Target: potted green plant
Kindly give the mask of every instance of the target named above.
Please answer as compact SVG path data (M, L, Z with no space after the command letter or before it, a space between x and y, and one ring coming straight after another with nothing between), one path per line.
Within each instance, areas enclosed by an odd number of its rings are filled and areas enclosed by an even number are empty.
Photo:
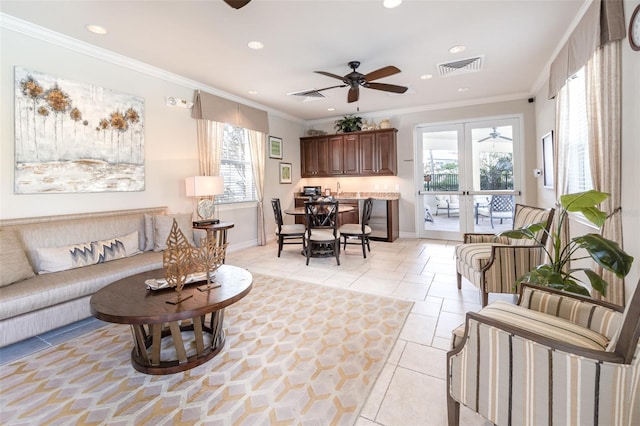
M597 264L621 278L629 273L634 258L620 248L617 243L594 233L574 237L567 243L563 245L560 237L562 228L570 212L578 212L583 214L586 219L597 227L601 227L607 218L606 214L597 207L601 202L608 198L609 194L593 190L572 194L567 194L560 197L561 207L554 231L550 232L546 230L543 223L537 223L521 228L503 232L499 235L517 239L528 239L535 240L540 243L536 236L539 231L547 232L550 243L550 249L544 248L548 259L548 263L540 265L519 279L516 283L527 282L588 296L590 291L572 274L581 270L589 280L592 288L606 296L608 283L590 268L570 268L570 262L591 257Z
M348 133L351 132L360 131L362 127L362 118L358 116L350 115L346 115L342 119L336 120L335 125L335 129L344 133Z

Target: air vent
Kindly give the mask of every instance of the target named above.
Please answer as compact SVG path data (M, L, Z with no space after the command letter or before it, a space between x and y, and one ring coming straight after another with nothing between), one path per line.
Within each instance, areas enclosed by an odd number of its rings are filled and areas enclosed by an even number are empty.
M477 72L482 70L483 64L483 56L471 57L473 58L462 59L457 61L437 64L438 71L440 76L443 77L460 74L473 72Z

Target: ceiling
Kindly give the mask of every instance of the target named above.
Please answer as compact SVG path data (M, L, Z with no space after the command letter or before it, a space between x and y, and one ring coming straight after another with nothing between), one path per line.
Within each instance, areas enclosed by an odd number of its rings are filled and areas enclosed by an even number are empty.
M353 113L368 114L382 111L413 110L529 97L539 88L556 49L587 0L450 0L446 1L406 0L396 9L383 9L382 0L254 0L242 9L234 10L221 0L70 1L2 1L0 7L2 12L196 81L202 84L304 120L319 120ZM337 88L321 92L327 97L314 100L286 93L337 85L341 81L313 72L319 70L341 75L351 72L346 63L353 60L361 61L359 71L364 74L388 65L396 65L402 72L376 82L409 86L408 92L399 96L361 87L359 102L347 104L347 88ZM436 64L482 56L482 69L476 72L454 73L440 78ZM85 30L86 24L97 24L109 30L107 35L96 35ZM246 45L251 41L261 41L265 47L260 50L251 50ZM466 45L464 52L452 54L448 49L455 45ZM420 79L423 74L432 74L432 79Z

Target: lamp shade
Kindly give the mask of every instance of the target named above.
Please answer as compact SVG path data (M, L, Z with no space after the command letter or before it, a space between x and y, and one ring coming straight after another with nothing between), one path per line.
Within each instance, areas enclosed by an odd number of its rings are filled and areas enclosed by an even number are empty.
M222 194L224 193L224 181L222 176L194 176L186 178L186 195L192 197L203 197Z

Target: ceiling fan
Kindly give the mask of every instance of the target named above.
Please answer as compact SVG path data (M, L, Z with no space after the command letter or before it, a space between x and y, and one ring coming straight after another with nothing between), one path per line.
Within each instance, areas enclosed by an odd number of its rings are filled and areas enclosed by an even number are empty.
M323 71L314 71L317 73L340 80L343 84L322 88L290 93L288 95L315 97L325 97L320 92L326 90L341 87L349 87L348 95L347 99L349 104L359 100L359 86L367 88L389 92L398 93L405 93L408 89L407 87L396 85L381 83L375 83L371 81L394 75L401 72L397 67L393 66L384 67L366 74L361 74L355 70L361 65L359 61L352 61L347 64L353 71L343 76L341 76Z
M235 9L239 9L243 7L248 4L251 0L224 0L228 5Z
M496 127L493 127L491 133L490 131L489 136L484 138L477 141L478 143L483 142L487 140L494 140L499 138L505 140L512 141L512 138L507 137L503 136L497 131Z

